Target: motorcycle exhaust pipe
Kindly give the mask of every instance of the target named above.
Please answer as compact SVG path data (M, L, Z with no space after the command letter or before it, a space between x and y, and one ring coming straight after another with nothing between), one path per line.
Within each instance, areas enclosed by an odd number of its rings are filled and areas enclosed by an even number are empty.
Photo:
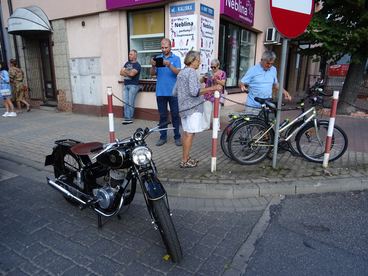
M85 206L89 205L86 202L75 196L67 190L58 184L47 177L47 182L49 185L65 195L66 196L73 199L82 204ZM104 216L105 217L110 217L116 215L120 210L123 204L123 197L122 197L119 203L119 206L114 212L110 213L106 213L96 208L93 208L93 210L99 214Z
M66 196L75 200L84 205L86 205L88 204L79 198L75 196L67 190L58 184L47 177L47 183L54 188L62 193Z

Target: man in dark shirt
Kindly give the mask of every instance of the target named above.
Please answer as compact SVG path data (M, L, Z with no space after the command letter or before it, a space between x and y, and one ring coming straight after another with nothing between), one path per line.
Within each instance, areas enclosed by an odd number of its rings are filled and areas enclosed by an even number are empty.
M128 124L133 123L133 120L136 96L139 90L139 78L141 69L141 65L137 61L137 51L133 49L129 53L129 61L125 63L123 68L120 71L120 75L124 77L124 115L123 113L124 119L122 124Z

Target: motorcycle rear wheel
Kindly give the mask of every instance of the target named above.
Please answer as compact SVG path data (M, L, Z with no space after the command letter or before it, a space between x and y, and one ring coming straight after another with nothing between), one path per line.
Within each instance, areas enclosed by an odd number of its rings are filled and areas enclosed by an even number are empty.
M169 213L169 210L166 203L164 198L159 199L151 201L152 211L155 220L159 230L167 251L171 258L174 263L178 263L182 260L183 255L180 243L177 234L176 230L171 217Z
M77 172L80 171L82 165L81 162L78 157L74 154L68 151L67 152L63 151L58 157L58 159L55 163L54 168L54 174L55 178L58 178L63 175L65 177L64 181L75 188L79 190L81 189L73 183L76 183L74 182L77 176ZM66 196L63 197L70 203L74 205L80 204L78 202Z

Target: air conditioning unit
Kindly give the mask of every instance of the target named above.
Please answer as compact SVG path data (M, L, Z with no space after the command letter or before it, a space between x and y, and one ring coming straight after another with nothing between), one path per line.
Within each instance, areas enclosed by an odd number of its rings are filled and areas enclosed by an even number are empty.
M270 28L267 28L265 36L265 44L276 44L280 42L280 36L276 29L277 28L272 27L268 27Z

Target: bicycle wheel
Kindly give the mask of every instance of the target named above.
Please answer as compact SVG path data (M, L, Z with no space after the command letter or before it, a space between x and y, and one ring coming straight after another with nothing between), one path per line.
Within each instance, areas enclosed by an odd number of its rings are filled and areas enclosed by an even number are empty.
M254 119L259 117L257 115L249 114L240 114L235 117L233 117L233 118L227 126L226 126L221 135L220 142L221 148L223 152L228 158L232 158L229 152L228 145L228 143L229 137L234 129L240 124L244 122L249 121L251 118Z
M325 149L326 139L328 132L328 121L317 121L317 126L316 128L313 121L301 129L297 135L296 140L298 150L301 155L308 160L313 162L322 163L323 161ZM343 130L335 124L333 131L332 141L331 144L329 161L331 162L341 157L345 152L347 148L348 144L348 140L347 136Z
M233 130L232 134L230 135L228 145L230 154L234 160L240 164L248 165L257 163L263 160L272 149L274 133L272 129L269 129L267 125L258 120L251 120L251 121L242 123L237 127Z
M289 150L292 155L296 156L300 155L298 151L296 143L296 139L297 133L290 139L289 139L287 143L288 147ZM305 122L303 121L297 121L287 129L286 129L285 133L285 137L287 137L296 129Z

